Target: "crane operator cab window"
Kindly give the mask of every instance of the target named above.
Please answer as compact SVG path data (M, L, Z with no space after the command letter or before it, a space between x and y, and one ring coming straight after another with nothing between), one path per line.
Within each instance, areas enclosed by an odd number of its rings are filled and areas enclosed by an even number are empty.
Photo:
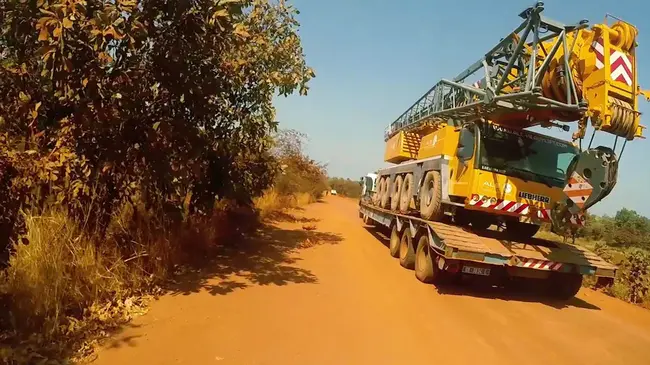
M456 153L457 157L460 161L465 162L473 157L475 148L475 133L473 125L464 125L461 129L459 135L459 140L457 149Z
M485 129L481 139L481 145L479 149L479 161L480 169L491 171L522 179L526 181L535 181L550 186L560 187L564 185L567 167L578 151L576 147L569 143L528 131L518 130L512 130L498 126L492 125Z

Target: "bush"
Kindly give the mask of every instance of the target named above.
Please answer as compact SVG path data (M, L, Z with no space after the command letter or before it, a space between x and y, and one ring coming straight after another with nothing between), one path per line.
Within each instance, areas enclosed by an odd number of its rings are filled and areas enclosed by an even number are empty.
M109 311L90 310L103 318L134 304L130 296L146 293L178 263L188 262L217 243L240 234L247 223L256 219L249 208L258 197L273 187L302 201L313 199L324 184L324 168L301 153L276 154L274 135L278 127L272 102L274 94L306 93L314 73L306 64L298 35L294 9L283 2L248 0L181 2L167 0L69 1L0 1L0 205L0 244L8 267L0 279L0 301L9 307L1 324L21 339L29 338L29 332L41 333L45 342L75 338L70 328L82 329L78 322L91 308L114 308ZM282 164L288 167L284 175L278 175Z
M275 144L273 150L274 155L280 165L280 170L272 186L278 194L288 196L304 193L308 194L314 199L318 199L327 188L327 178L325 166L318 163L307 156L304 152L304 144L306 140L306 135L295 130L280 130L275 137Z
M330 188L336 190L338 195L354 198L360 198L362 188L358 181L354 181L349 179L339 178L335 178L328 179L328 184Z

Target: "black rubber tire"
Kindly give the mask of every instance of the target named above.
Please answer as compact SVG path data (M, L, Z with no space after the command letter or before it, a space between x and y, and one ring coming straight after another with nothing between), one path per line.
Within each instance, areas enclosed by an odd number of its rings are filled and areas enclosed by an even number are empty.
M384 177L384 182L383 187L380 198L380 207L386 210L389 206L390 196L389 185L389 181L390 177Z
M426 173L420 192L420 217L426 220L439 221L444 217L444 212L442 202L442 195L441 176L439 171L430 171Z
M399 256L400 242L401 238L396 224L393 224L391 231L389 245L389 252L391 256L391 257L398 258Z
M415 276L419 281L430 284L435 282L439 276L440 271L434 260L435 254L431 249L429 245L429 240L426 235L422 235L419 239L415 256L415 262L414 266L415 270Z
M390 195L390 209L393 211L397 211L399 207L400 198L401 196L403 183L403 179L402 175L398 175L395 180L395 183L393 184L393 188Z
M400 240L399 253L399 257L400 265L405 268L410 269L414 269L415 259L415 251L410 231L408 227L403 230L402 235Z
M525 239L533 237L540 229L540 225L526 223L515 221L506 221L506 233L510 236L519 239Z
M572 299L579 291L582 286L583 276L579 274L553 273L549 279L549 285L548 290L550 295L554 298L566 301Z
M407 213L410 208L410 205L413 194L413 174L410 173L405 175L402 185L402 190L401 195L399 201L399 211L402 213Z

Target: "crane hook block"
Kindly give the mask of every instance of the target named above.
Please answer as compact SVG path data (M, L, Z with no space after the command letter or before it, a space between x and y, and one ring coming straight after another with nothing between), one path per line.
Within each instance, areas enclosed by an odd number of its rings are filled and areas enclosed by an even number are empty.
M607 196L611 191L615 185L617 180L617 174L618 160L615 153L611 148L600 146L582 152L574 157L567 170L567 178L565 186L563 190L565 197L564 201L567 206L569 211L573 214L580 214Z

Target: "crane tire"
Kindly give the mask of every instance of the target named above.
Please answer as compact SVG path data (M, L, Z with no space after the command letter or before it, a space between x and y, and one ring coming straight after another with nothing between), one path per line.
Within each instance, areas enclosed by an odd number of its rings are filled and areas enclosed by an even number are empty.
M439 171L430 171L426 173L422 186L420 189L420 217L426 220L440 221L444 216L444 212L442 202L442 191L441 176Z
M402 213L407 213L410 207L411 200L413 193L413 174L411 173L406 174L402 184L402 191L401 195L399 199L399 211Z
M397 211L399 207L399 203L402 192L403 184L403 179L402 175L398 175L396 178L390 196L391 200L390 201L390 209L393 211Z
M389 204L390 197L389 186L389 181L390 177L386 176L385 178L384 176L384 182L380 198L380 207L384 209L388 208Z

